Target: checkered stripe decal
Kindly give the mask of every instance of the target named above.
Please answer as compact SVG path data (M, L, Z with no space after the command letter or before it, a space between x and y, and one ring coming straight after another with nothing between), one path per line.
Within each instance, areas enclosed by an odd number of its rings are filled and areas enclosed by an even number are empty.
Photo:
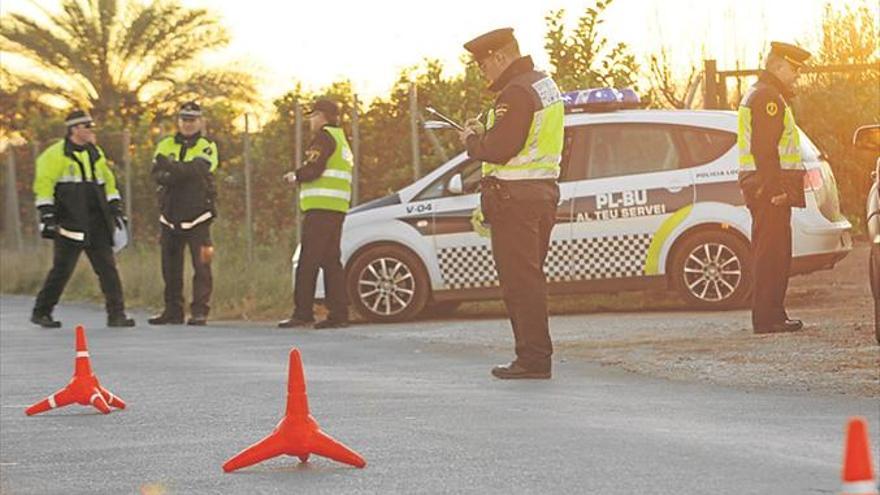
M556 282L631 277L644 275L643 269L651 238L650 234L639 234L557 241L552 241L544 269L549 282ZM490 247L486 245L479 246L459 246L440 249L438 259L445 284L448 289L460 289L487 288L497 286L499 282ZM569 272L569 259L573 265L573 271Z

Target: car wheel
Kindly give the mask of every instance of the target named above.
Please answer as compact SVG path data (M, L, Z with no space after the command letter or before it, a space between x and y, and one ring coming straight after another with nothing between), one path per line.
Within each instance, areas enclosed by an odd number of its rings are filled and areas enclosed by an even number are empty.
M876 244L872 244L869 262L870 283L874 300L875 328L875 338L880 345L880 245Z
M685 238L675 249L670 269L671 284L684 298L688 304L699 309L724 309L742 306L747 302L752 288L752 278L749 246L745 241L732 233L721 231L702 231Z
M348 294L357 312L370 321L379 322L395 322L411 320L423 310L430 296L430 288L427 275L419 258L404 247L392 245L379 245L368 249L359 255L352 263L347 273Z

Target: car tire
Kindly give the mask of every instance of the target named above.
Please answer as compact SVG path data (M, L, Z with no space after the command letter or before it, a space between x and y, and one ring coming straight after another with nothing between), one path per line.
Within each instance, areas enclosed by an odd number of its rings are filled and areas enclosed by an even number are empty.
M735 234L719 230L697 232L687 237L675 246L669 273L671 285L684 299L688 305L697 309L712 310L738 308L748 305L753 283L750 249L748 243Z
M357 312L370 321L384 323L412 320L424 309L430 297L430 286L427 274L420 259L409 250L400 246L387 244L370 247L358 255L349 266L347 273L347 287L349 299Z

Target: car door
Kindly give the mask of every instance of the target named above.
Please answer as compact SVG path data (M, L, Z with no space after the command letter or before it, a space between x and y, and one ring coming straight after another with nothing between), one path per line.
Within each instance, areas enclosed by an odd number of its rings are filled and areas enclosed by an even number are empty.
M577 129L573 152L583 157L586 168L586 179L577 181L571 244L573 280L620 279L661 274L662 270L657 265L661 247L672 224L694 203L694 184L691 170L682 167L682 144L674 126L652 123L600 123L582 126Z
M440 290L460 290L492 288L499 284L492 256L490 238L475 231L471 222L471 216L480 203L479 189L482 162L469 159L441 178L443 184L434 184L428 188L436 197L433 201L433 234L436 256L443 279L443 286ZM557 210L557 222L551 234L551 242L544 268L550 282L567 280L570 276L571 260L565 247L571 237L572 199L575 185L565 181L565 161L563 160L563 176L560 185L560 203Z

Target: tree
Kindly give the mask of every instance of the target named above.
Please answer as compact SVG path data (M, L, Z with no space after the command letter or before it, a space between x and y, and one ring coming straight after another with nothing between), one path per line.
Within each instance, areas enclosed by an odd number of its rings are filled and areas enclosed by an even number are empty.
M181 100L191 98L206 101L224 99L235 102L252 103L255 92L251 75L231 70L202 68L195 62L203 53L225 46L229 40L228 34L217 18L206 10L184 8L174 0L145 3L117 0L63 0L60 13L45 12L49 22L42 23L20 14L7 14L0 23L0 49L5 55L16 54L24 58L32 68L14 74L21 82L20 89L40 98L61 98L68 105L90 108L97 118L107 119L114 117L128 123L135 122L148 108L156 115L173 113Z
M569 34L564 26L565 9L552 11L545 17L547 28L545 47L553 67L552 76L563 91L602 86L615 87L631 87L638 89L636 83L638 68L635 58L626 44L622 42L610 47L608 39L600 35L600 27L603 22L602 15L613 0L597 0L594 7L589 7L578 20L576 28Z

